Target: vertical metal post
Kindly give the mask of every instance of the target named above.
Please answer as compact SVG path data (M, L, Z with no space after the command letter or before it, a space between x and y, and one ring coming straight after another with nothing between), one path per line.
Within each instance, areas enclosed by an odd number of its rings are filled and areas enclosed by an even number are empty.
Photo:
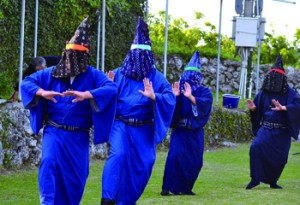
M165 35L164 50L164 75L166 78L167 62L167 52L168 36L168 0L166 0L166 11L165 26Z
M21 21L20 38L20 54L19 71L19 91L22 90L20 89L23 76L23 56L24 40L24 35L25 13L25 4L26 4L25 0L22 0L22 4L21 17ZM21 101L21 92L19 92L19 98Z
M106 0L103 0L102 3L102 50L101 65L102 71L104 72L105 52L105 20L106 12L105 8L106 4Z
M253 5L254 1L253 3L254 0L245 0L244 15L246 17L253 17Z
M146 2L146 22L148 25L148 11L149 13L148 8L148 0Z
M262 10L260 13L259 7L259 3L258 1L260 0L255 1L257 2L257 13L259 16L258 34L258 45L257 58L257 62L256 79L256 94L258 94L259 88L259 80L260 64L260 57L261 41L261 31L262 15Z
M96 14L98 17L98 24L97 39L97 48L96 63L96 69L100 70L99 69L99 64L100 60L99 62L100 52L100 29L101 31L100 24L100 11L98 10L97 9Z
M34 59L37 55L37 40L38 22L39 10L38 6L39 8L39 0L36 0L35 11L35 24L34 39Z
M218 40L218 53L217 60L218 58L217 65L217 72L216 89L216 105L218 105L219 91L219 81L220 65L220 56L221 50L220 52L221 48L220 50L221 44L221 32L222 16L222 0L220 0L220 6L219 19L219 23Z

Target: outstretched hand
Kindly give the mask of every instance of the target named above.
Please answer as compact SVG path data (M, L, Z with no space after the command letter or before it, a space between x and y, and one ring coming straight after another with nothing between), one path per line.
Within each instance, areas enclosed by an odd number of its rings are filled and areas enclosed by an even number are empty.
M196 99L192 94L192 89L189 83L185 82L184 85L184 89L182 90L181 91L185 97L189 99L192 103L192 104L196 105Z
M148 78L144 78L143 81L144 87L144 91L140 90L139 91L141 94L153 100L155 100L155 94L153 88L152 83Z
M53 101L55 103L57 103L57 100L53 97L58 96L63 96L61 93L53 91L48 91L39 89L41 90L37 91L40 93L38 95L46 99Z
M247 99L246 102L247 107L252 111L254 111L256 109L256 105L254 103L251 99Z
M76 98L72 100L73 103L85 100L86 99L93 98L90 92L88 91L82 92L80 91L68 90L62 93L64 94L61 95L66 96L73 96Z
M173 93L175 96L179 96L180 94L180 86L179 82L176 82L172 84L172 89Z
M48 100L50 100L54 102L55 103L57 103L57 100L53 97L58 96L62 97L69 96L73 96L76 98L72 100L73 103L85 100L85 99L89 99L93 98L92 94L88 91L81 92L81 91L68 90L62 93L53 91L49 91L41 89L39 89L36 94L37 95L42 97Z
M286 109L287 111L286 106L282 106L279 102L278 100L273 99L272 102L273 103L275 107L271 109L273 110L277 110L277 111L281 110L286 111Z
M109 71L106 73L108 77L111 81L114 81L114 77L115 75L113 71Z
M181 91L184 95L186 97L190 99L190 98L192 95L192 91L191 87L189 83L185 82L184 85L184 90Z

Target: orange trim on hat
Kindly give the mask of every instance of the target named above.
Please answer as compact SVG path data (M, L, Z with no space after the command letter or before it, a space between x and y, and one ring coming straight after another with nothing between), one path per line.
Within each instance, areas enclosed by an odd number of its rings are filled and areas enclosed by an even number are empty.
M282 70L277 68L274 68L270 70L270 72L274 71L280 73L284 75L285 73L286 72Z
M78 44L67 44L66 47L66 49L69 49L83 51L88 51L90 50L86 47L82 46Z

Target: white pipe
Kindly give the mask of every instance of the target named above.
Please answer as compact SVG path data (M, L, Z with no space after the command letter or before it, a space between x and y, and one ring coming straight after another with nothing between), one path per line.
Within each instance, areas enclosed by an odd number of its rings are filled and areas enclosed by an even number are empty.
M241 51L240 55L242 63L241 70L240 79L239 94L240 95L242 96L242 90L243 84L244 80L243 82L244 74L244 48L242 48Z
M272 0L275 1L285 3L295 4L297 3L293 1L279 0Z
M247 71L248 73L247 69L248 55L248 49L246 49L246 56L245 61L246 65L245 63L246 67L245 65L244 81L243 93L243 97L245 100L246 96L247 84Z

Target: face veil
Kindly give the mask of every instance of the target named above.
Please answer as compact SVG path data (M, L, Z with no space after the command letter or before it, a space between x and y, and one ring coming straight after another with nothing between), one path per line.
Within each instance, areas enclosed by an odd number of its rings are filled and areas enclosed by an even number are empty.
M263 84L262 89L267 92L275 93L284 94L287 92L288 88L287 78L286 75L279 73L275 71L270 71L266 76L263 82Z
M266 76L263 82L262 89L263 90L267 92L273 93L284 94L288 91L288 87L287 78L284 71L282 59L280 54L278 54L275 62L268 74Z
M60 61L54 70L53 69L52 75L57 78L62 78L73 77L85 72L89 63L90 54L87 52L80 51L76 50L64 50Z

